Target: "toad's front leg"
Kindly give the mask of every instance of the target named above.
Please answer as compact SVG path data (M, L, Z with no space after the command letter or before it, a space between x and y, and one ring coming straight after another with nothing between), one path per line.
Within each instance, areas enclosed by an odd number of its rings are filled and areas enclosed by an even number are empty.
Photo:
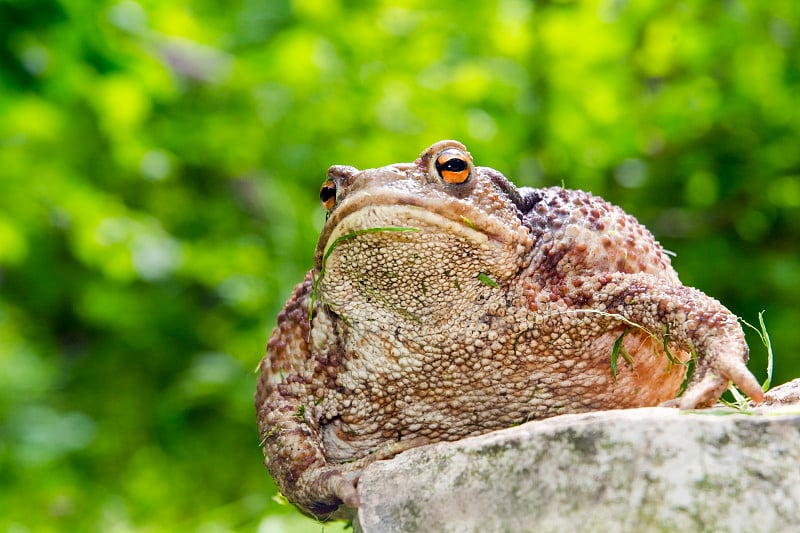
M753 400L759 403L763 398L763 390L746 366L749 352L741 326L736 317L716 300L693 288L675 284L663 279L644 273L634 274L613 273L594 276L581 282L581 289L594 308L613 315L619 315L628 321L641 327L660 339L665 339L670 347L693 352L697 355L696 366L684 393L679 399L669 403L685 409L709 406L715 402L732 382ZM592 292L586 293L588 287Z
M307 406L313 405L313 388L316 362L312 356L309 342L311 331L309 316L313 286L313 279L311 273L298 285L278 318L278 322L268 343L266 356L258 367L260 372L255 401L261 443L265 456L265 463L282 493L305 512L321 519L331 518L342 503L352 507L358 507L358 497L355 487L360 467L357 463L331 464L326 459L318 426Z
M347 516L347 511L339 508L343 504L352 508L358 507L359 501L356 486L361 472L367 465L376 460L389 458L408 448L425 443L420 441L389 442L372 451L369 455L345 462L333 462L326 457L320 424L314 413L314 407L325 396L329 369L321 361L327 359L313 354L334 348L329 345L335 341L323 332L329 330L322 315L315 317L313 324L308 320L314 281L310 273L297 287L278 318L278 323L267 346L267 354L260 364L260 372L255 401L260 436L266 465L284 496L306 513L322 520ZM319 345L314 351L310 345L312 338Z
M342 504L353 509L359 506L359 497L356 488L359 477L364 468L376 460L388 459L404 450L427 443L421 439L399 442L389 442L366 456L349 462L337 463L328 461L325 456L319 429L300 401L290 393L290 385L283 383L273 386L268 384L259 387L257 398L258 420L266 464L276 483L284 495L306 513L320 520L348 517L348 510L340 508Z
M285 496L305 512L321 520L337 517L336 512L342 504L355 508L359 503L356 485L362 465L357 463L331 464L325 458L318 429L305 417L303 403L283 394L281 385L277 385L257 406L261 443L265 456L265 463L278 487Z

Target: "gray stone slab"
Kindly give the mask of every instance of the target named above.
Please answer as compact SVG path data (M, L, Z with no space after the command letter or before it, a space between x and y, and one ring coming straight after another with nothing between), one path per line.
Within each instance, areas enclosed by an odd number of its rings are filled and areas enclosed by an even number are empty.
M730 414L726 409L687 413L668 408L646 408L559 416L452 443L441 443L410 450L391 460L377 462L365 470L358 485L362 503L354 526L366 533L427 531L480 532L568 531L627 532L673 531L746 532L800 531L800 406L777 403L757 410L755 414ZM782 395L791 398L796 396L789 386ZM796 393L800 381L792 383Z

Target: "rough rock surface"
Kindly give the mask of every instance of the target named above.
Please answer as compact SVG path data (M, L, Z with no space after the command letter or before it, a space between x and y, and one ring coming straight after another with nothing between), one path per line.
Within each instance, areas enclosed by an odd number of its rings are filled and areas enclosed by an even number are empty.
M799 403L800 379L768 393L765 405L746 415L722 408L687 413L667 408L645 408L559 416L452 443L442 443L410 450L391 460L378 462L365 469L358 486L361 503L354 528L365 533L403 531L538 531L710 531L794 531L800 523L800 407Z

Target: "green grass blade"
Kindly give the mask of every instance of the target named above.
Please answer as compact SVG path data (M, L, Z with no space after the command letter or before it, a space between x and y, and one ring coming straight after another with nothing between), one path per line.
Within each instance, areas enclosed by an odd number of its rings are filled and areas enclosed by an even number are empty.
M498 283L493 279L485 273L481 272L477 276L479 280L480 281L485 285L486 285L492 288L496 288L499 287Z
M625 350L622 346L622 342L626 334L634 328L631 327L627 327L616 340L614 344L612 349L611 362L611 369L614 382L616 383L617 379L617 364L618 360L621 350ZM627 355L626 360L630 359L630 355Z
M767 351L767 376L761 387L765 392L769 390L772 381L774 366L774 355L769 334L766 327L763 317L764 309L758 313L759 326L758 328L739 317L739 321L756 332Z
M671 364L675 365L682 364L671 352L668 346L668 343L670 335L670 331L669 324L667 324L665 333L662 339L662 347L668 359Z
M765 381L762 385L762 389L766 392L771 386L773 374L773 369L774 359L770 336L765 325L763 318L764 311L763 310L758 313L759 324L763 333L762 340L763 338L765 346L767 350L768 359L767 364L767 377Z

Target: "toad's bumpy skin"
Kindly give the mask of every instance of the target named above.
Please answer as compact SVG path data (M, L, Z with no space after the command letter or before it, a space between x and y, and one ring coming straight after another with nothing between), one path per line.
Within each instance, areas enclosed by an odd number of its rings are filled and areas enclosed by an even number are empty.
M316 250L315 265L282 310L262 364L255 404L267 466L284 495L307 513L323 518L335 516L339 505L358 506L356 484L360 471L371 462L428 442L453 440L564 413L655 405L665 402L687 408L711 405L732 381L757 402L764 395L745 365L748 351L738 319L717 301L680 283L660 245L634 218L599 198L577 190L517 188L491 168L475 167L465 147L454 141L443 141L427 149L416 162L362 171L340 165L331 168L320 195L329 213ZM674 401L683 380L692 349L699 359L684 395Z

